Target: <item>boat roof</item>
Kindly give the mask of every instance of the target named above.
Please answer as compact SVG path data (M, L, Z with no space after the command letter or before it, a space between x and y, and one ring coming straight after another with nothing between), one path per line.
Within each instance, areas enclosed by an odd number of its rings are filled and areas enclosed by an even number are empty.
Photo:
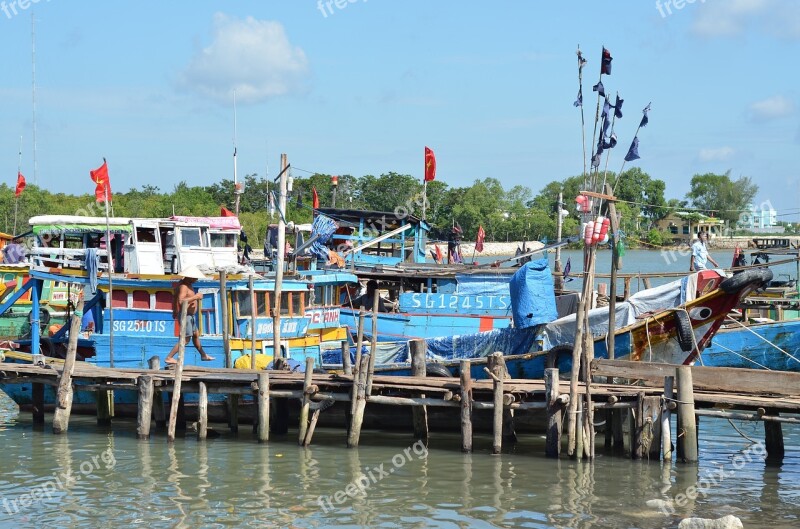
M359 226L361 221L379 221L381 226L386 230L395 229L407 223L414 225L420 225L424 230L429 230L429 226L427 222L414 215L407 214L401 218L396 212L386 212L366 210L361 210L330 208L318 208L317 211L337 221L340 225Z

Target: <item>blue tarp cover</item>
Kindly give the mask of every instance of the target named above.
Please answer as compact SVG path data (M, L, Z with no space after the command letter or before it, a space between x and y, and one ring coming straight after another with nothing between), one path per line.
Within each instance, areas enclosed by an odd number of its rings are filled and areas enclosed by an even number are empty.
M501 276L489 274L457 274L456 279L458 284L457 289L458 294L463 295L508 295L508 287L507 276Z
M555 321L558 316L555 298L553 278L547 257L539 260L529 262L520 268L512 277L510 283L510 290L512 305L512 312L515 328L523 329Z

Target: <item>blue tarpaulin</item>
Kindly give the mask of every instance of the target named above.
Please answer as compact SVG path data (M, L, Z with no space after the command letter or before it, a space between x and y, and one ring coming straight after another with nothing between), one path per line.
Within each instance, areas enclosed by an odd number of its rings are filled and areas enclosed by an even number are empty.
M556 305L553 278L547 257L539 260L529 262L523 266L513 275L509 284L512 304L512 312L515 328L523 329L551 322L557 319L558 315Z
M458 284L457 291L459 295L508 295L508 284L504 277L492 274L457 274L456 279Z

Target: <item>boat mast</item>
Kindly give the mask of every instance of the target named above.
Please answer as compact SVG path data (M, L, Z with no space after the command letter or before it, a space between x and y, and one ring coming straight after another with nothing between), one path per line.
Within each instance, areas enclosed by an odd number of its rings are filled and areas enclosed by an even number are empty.
M234 183L235 205L235 212L237 219L239 215L241 191L238 182L237 148L237 120L236 97L236 92L234 89L233 93L234 115L234 121L233 144L234 148L233 157L233 173Z
M34 184L38 186L38 174L37 151L36 98L36 71L35 67L36 57L36 53L35 22L35 14L31 12L31 19L32 51L32 120L33 142L33 154Z

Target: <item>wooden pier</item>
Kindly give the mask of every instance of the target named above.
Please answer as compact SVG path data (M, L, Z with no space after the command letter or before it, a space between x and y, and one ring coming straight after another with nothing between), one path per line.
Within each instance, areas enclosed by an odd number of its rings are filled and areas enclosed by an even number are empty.
M255 441L267 443L270 433L286 434L290 423L298 426L298 444L310 445L321 415L337 408L344 410L347 447L358 447L367 408L413 409L413 438L429 442L429 413L450 413L461 429L463 451L472 451L475 412L491 413L492 453L498 453L518 436L514 422L534 413L547 436L544 453L551 458L561 456L563 422L570 400L570 381L560 380L557 369L548 369L544 380L514 380L506 378L501 354L494 354L488 365L489 380L424 376L404 377L375 376L367 354L361 357L350 374L313 374L313 360L308 359L305 373L274 370L211 369L187 366L180 370L157 369L157 358L148 370L100 368L80 361L73 365L71 375L63 362L44 365L0 362L0 384L32 384L34 422L44 423L44 386L58 387L58 394L75 391L97 392L98 397L97 416L100 423L110 424L113 411L108 394L120 391L137 392L137 435L148 440L154 427L165 429L170 443L186 421L184 395L197 394L197 438L206 439L209 422L209 395L226 395L228 402L237 401L235 408L227 408L227 424L234 432L239 426L239 407L249 407ZM677 442L677 459L690 463L698 461L697 422L702 416L764 422L765 446L771 460L783 457L782 423L799 424L800 419L790 416L800 413L800 374L739 369L692 367L595 359L591 366L592 380L613 380L618 383L590 383L591 404L596 424L605 421L606 446L637 459L672 458L672 442ZM54 433L67 433L72 403L71 396L56 403L53 427ZM580 440L578 453L591 457L588 434ZM670 420L674 412L678 419L678 439L671 439ZM578 384L581 413L585 413L586 384ZM629 421L629 438L623 439L622 415ZM469 361L462 362L461 373L469 374ZM290 421L290 409L297 412Z

